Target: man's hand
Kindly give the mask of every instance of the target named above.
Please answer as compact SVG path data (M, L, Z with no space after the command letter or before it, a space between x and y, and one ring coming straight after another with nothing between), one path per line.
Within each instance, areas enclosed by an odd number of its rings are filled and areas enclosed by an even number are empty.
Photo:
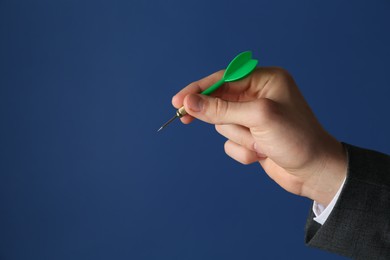
M244 164L248 164L258 161L269 176L283 188L292 193L310 198L326 206L333 198L345 177L347 169L347 159L342 144L327 133L319 123L299 91L293 79L285 70L278 68L258 68L249 76L239 81L226 83L210 96L206 96L198 94L220 79L223 75L223 71L218 72L187 86L174 96L172 100L173 107L180 108L183 104L188 114L181 119L183 123L189 123L195 118L215 125L217 131L228 139L225 145L225 151L232 158Z

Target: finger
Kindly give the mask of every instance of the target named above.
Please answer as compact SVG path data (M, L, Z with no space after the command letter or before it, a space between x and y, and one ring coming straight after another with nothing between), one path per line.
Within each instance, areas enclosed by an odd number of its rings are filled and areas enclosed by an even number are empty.
M261 97L263 89L267 84L278 72L278 70L274 68L256 68L256 70L247 77L238 81L225 83L210 96L216 96L229 101L249 101ZM224 71L222 70L198 81L192 83L183 89L172 98L172 103L174 107L178 108L182 106L184 102L185 96L189 94L200 93L222 78ZM194 118L190 115L187 115L181 118L181 121L186 124L192 122Z
M248 128L239 125L231 124L229 125L216 125L215 127L217 132L228 139L244 147L249 150L254 151L255 151L255 141Z
M263 97L262 90L272 79L279 78L286 78L286 72L280 68L270 67L258 67L248 76L240 80L232 82L227 82L213 93L212 96L217 96L226 100L237 101L246 101L251 100L255 97ZM223 77L224 70L221 70L198 81L193 82L178 92L172 99L172 105L177 108L182 107L184 99L186 95L191 94L200 93L218 81Z
M195 118L192 116L188 114L180 118L181 122L185 124L188 124L192 122Z
M226 124L235 124L244 126L249 128L252 127L271 129L271 125L275 123L275 119L281 117L281 112L278 104L271 100L264 98L257 99L253 101L245 102L233 102L227 101L217 98L196 94L187 95L184 101L184 105L187 113L203 121L210 123L219 125Z
M191 93L200 93L216 82L222 78L224 72L225 71L221 70L202 79L198 81L192 83L187 86L177 93L172 99L172 104L175 108L179 108L183 106L183 103L185 96ZM187 124L191 123L194 119L195 118L188 114L179 119L183 122L181 123Z
M227 155L239 162L246 165L258 161L258 158L255 152L251 151L240 145L230 140L228 140L225 144L224 148Z
M221 70L206 77L198 81L192 83L187 86L178 92L172 99L172 105L176 108L180 108L183 104L184 98L189 94L200 93L221 79L223 75L224 71L225 70Z

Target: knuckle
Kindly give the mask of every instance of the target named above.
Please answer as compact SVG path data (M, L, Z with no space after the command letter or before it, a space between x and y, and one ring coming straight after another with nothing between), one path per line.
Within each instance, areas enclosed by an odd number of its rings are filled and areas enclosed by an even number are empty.
M202 91L202 89L199 83L199 81L194 81L196 82L193 82L190 84L192 92L193 93L198 93Z
M280 112L275 102L271 100L266 98L261 98L263 99L259 99L256 103L256 118L258 123L262 124L266 124L275 119Z
M285 69L281 67L276 67L272 68L272 73L275 77L280 78L290 78L291 76L289 72Z
M224 144L224 150L227 155L231 157L230 153L229 152L229 140L227 140Z
M254 141L250 140L249 140L248 136L244 135L239 135L239 144L240 144L244 147L249 150L252 150L253 149L253 145Z
M256 161L254 158L253 153L249 151L247 151L243 153L241 158L240 159L240 163L245 164L243 165L247 165L251 164Z
M216 98L215 101L215 112L218 117L225 117L226 114L228 109L228 103L225 101L219 98Z
M220 125L216 124L215 127L216 131L220 134L222 134L222 125Z
M222 69L220 70L216 72L215 73L217 77L218 75L218 77L224 74L225 70L226 69Z
M286 69L279 67L275 67L271 69L272 76L272 80L278 82L283 83L287 85L290 85L287 83L290 83L294 81L292 76L291 75Z
M252 159L251 156L250 156L247 154L246 153L243 157L242 159L241 157L240 163L242 163L244 165L248 165L252 163Z
M238 154L233 152L230 145L231 144L230 141L229 140L225 142L224 147L225 153L230 157L236 161L244 165L248 165L253 163L254 161L253 157L250 151L240 151L242 152Z

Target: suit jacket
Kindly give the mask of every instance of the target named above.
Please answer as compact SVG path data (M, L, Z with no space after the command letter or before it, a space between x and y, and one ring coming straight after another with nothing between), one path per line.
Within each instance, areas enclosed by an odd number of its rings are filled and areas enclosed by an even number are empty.
M313 220L314 214L311 210L308 218L305 230L305 241L307 245L319 248L356 259L390 259L390 156L381 153L344 144L348 154L348 171L346 181L334 208L326 221L322 226Z

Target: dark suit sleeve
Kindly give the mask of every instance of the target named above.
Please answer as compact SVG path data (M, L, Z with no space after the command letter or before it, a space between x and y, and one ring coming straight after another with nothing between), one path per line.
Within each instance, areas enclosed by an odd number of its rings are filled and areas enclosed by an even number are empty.
M344 144L348 154L348 171L346 181L334 208L326 221L322 226L313 220L314 213L310 211L305 230L305 241L308 246L312 246L356 259L390 259L390 156L377 152L356 147L348 144Z

